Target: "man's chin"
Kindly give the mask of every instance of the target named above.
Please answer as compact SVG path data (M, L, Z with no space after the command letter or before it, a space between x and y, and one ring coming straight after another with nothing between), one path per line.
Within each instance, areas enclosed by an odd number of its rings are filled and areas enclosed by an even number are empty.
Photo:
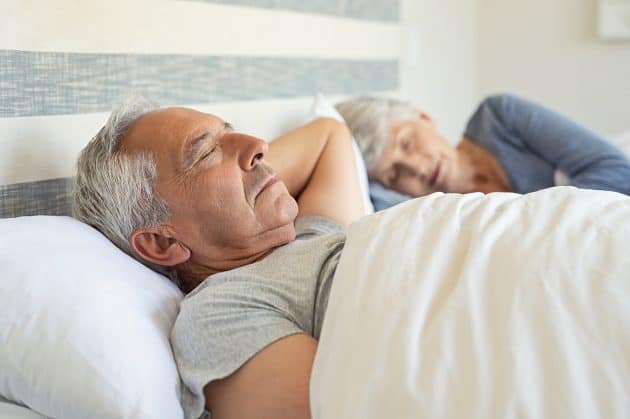
M299 210L298 204L292 196L288 194L279 197L275 203L276 217L277 215L279 224L293 224L298 214Z
M288 222L288 223L277 225L270 229L265 232L264 235L259 237L263 239L265 248L270 249L276 248L292 242L296 236L295 227L293 222Z
M296 201L287 193L277 197L273 202L268 204L263 207L259 207L256 216L259 224L263 229L263 233L276 235L277 232L280 236L294 237L294 223L299 211ZM290 230L289 234L287 236L287 230ZM289 241L293 239L291 237Z
M296 235L294 223L299 211L298 205L294 198L287 194L286 197L282 197L276 204L277 211L276 213L277 217L275 221L277 222L279 227L278 229L280 234L278 236L282 242L281 244L285 244L294 240Z

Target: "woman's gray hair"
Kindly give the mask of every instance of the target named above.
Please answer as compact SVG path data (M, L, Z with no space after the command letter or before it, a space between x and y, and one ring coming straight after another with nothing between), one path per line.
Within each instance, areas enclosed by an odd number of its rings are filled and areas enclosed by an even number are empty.
M398 120L405 120L417 118L417 111L410 103L395 99L371 97L359 97L336 104L335 107L343 117L354 137L364 158L368 171L374 167L380 158L389 138L391 123Z
M155 156L151 153L126 154L119 151L119 143L129 127L141 116L159 108L157 105L138 96L129 98L113 111L106 123L81 152L78 159L73 195L73 217L96 228L122 250L150 268L167 276L179 286L180 285L175 269L161 266L145 261L136 254L128 241L134 229L145 226L157 226L169 219L169 212L167 204L155 191L153 185L157 178L157 168Z

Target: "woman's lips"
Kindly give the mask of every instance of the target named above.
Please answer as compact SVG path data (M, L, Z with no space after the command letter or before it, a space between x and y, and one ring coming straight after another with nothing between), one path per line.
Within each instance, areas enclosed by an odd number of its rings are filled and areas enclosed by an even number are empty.
M434 186L439 177L441 165L441 162L438 162L430 178L429 179L429 186Z

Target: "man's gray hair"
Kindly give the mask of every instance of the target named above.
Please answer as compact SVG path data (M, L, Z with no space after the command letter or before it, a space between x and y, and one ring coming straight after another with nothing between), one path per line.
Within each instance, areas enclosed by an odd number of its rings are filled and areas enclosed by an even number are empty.
M395 121L413 119L417 118L417 111L410 103L395 99L371 97L359 97L336 104L335 107L342 116L352 133L361 151L368 170L374 168L381 156L389 138L391 123Z
M157 166L155 156L151 153L128 154L119 151L119 143L129 127L141 116L159 108L157 105L138 96L129 98L113 111L106 123L80 153L77 163L77 171L74 183L73 202L73 217L96 228L122 250L150 268L169 277L175 284L180 285L174 269L157 265L144 260L135 253L129 242L129 238L134 229L145 226L157 226L169 219L169 212L167 204L156 192L153 186L157 178Z

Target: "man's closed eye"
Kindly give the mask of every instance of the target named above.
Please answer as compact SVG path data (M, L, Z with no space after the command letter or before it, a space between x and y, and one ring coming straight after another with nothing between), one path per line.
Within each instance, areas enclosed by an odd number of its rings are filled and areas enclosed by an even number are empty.
M211 147L213 148L203 154L200 159L201 160L199 161L204 160L211 156L215 152L216 148L217 147Z

